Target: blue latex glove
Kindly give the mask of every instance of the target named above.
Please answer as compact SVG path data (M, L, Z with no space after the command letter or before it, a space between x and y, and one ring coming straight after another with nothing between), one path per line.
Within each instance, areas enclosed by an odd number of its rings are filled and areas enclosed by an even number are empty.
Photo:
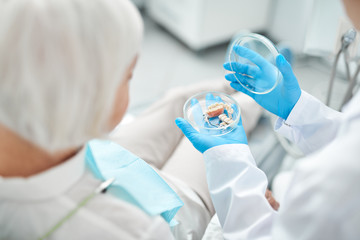
M189 122L182 118L177 118L175 121L176 124L199 152L203 153L207 150L213 147L226 144L247 144L247 139L242 123L241 118L237 127L229 133L221 136L212 136L205 133L200 133L193 128ZM197 100L193 99L192 104L195 109L197 108L198 113L196 113L197 118L194 118L198 125L203 125L209 127L207 123L203 120L201 108L198 103ZM207 102L211 103L214 99L217 101L222 101L216 98L210 94L206 96Z
M282 55L278 55L276 59L276 64L283 77L275 89L268 93L264 94L256 94L251 92L246 89L238 82L236 78L237 77L240 81L253 81L257 79L266 79L267 82L274 82L276 76L275 71L275 67L261 56L253 51L241 46L234 46L234 50L238 55L247 59L256 65L241 64L234 62L230 63L228 62L224 64L224 68L230 71L235 70L236 73L236 77L232 73L225 76L225 78L231 82L231 87L248 95L254 99L261 106L272 113L286 120L300 97L301 93L301 89L295 76L293 73L291 66Z

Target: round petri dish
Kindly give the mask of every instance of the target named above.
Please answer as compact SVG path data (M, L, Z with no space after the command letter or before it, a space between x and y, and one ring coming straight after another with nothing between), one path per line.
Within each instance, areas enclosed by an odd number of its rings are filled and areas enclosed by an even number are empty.
M227 134L234 130L237 126L240 119L240 113L241 115L240 107L236 101L230 96L226 94L219 92L202 92L191 97L187 100L183 107L184 117L195 129L201 133L214 136L219 136Z
M233 64L229 65L232 71L230 73L234 74L236 79L244 88L253 93L258 94L265 94L271 92L277 85L282 78L280 71L276 68L276 58L279 53L271 41L265 37L261 35L253 33L246 33L241 35L235 40L233 42L229 52L228 59L229 63L238 63L238 65ZM251 51L244 51L240 54L234 50L234 46L240 46ZM239 72L239 65L244 66L243 68L244 72ZM254 69L251 72L247 69Z

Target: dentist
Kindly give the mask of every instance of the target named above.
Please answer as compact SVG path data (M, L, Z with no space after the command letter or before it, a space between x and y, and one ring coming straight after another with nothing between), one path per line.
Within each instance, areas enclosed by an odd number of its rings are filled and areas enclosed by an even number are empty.
M207 171L207 177L211 196L224 232L224 239L360 239L360 189L357 185L360 181L360 93L357 93L341 112L330 109L318 100L301 89L290 65L283 56L279 55L276 60L277 66L283 76L283 80L272 92L262 95L256 95L249 92L240 85L232 74L226 76L233 88L251 96L258 104L279 117L275 125L275 130L299 146L306 155L304 159L299 160L295 169L294 175L278 213L273 210L264 196L268 182L265 174L257 167L247 143L246 136L240 121L238 128L231 133L220 137L211 137L203 135L194 130L190 124L183 119L179 118L175 122L198 151L203 153ZM356 28L360 30L360 0L343 0L348 15ZM256 55L244 48L239 47L234 49L238 54L252 60ZM247 72L249 68L238 65L237 72L255 76L257 74ZM229 69L231 63L225 63L224 68Z

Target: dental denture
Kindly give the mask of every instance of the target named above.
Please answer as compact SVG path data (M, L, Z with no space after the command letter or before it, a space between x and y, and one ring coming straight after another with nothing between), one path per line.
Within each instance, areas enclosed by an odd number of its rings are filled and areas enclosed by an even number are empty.
M224 105L221 103L215 103L209 106L207 111L206 112L207 116L211 118L216 117L222 114L223 114L224 110Z
M207 112L206 110L204 117L206 122L208 122L210 125L215 126L209 121L209 117L210 118L218 117L220 121L220 125L219 123L218 127L226 127L234 122L233 118L232 120L232 115L234 111L234 110L230 105L226 103L218 102L208 106ZM227 115L225 112L226 109Z

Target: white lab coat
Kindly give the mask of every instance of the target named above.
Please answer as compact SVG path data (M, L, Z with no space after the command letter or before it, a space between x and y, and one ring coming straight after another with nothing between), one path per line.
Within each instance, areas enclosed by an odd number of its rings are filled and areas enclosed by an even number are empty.
M212 199L224 232L225 239L317 239L360 239L360 93L355 96L341 114L329 108L305 92L302 92L301 97L286 121L279 118L274 129L295 143L307 154L306 158L299 160L296 166L293 178L278 212L274 211L270 206L264 196L268 182L266 176L256 165L248 146L243 144L222 145L207 150L204 154L207 170L207 176Z

